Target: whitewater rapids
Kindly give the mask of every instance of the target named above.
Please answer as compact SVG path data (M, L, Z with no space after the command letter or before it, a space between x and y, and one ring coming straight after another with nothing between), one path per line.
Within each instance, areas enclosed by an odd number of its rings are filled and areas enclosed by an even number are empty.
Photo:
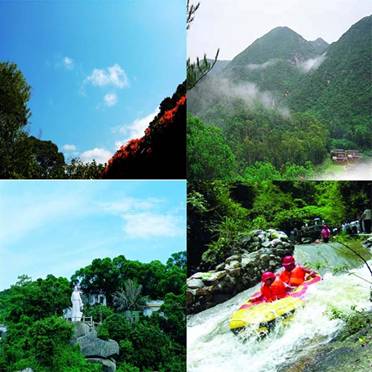
M243 341L239 336L235 336L229 329L229 321L232 313L254 293L259 289L258 285L239 294L227 301L203 312L188 317L187 348L187 357L188 371L201 372L235 372L249 371L260 372L276 372L282 366L294 363L298 358L308 354L313 348L330 341L343 326L343 322L337 319L331 320L326 311L332 306L342 311L349 312L354 305L357 309L371 310L371 304L369 300L370 290L370 274L364 265L362 268L354 269L342 274L334 275L329 272L324 273L322 282L309 287L304 307L296 311L292 320L286 325L279 325L262 340L250 336ZM298 255L302 258L300 262L306 262L306 250L301 249ZM324 252L332 261L333 257ZM353 274L366 279L366 282ZM322 250L321 246L316 248Z

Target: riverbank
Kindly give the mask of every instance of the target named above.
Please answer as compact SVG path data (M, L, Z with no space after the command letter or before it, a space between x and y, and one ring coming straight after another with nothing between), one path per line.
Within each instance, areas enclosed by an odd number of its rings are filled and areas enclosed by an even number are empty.
M312 267L318 267L323 274L323 280L309 291L304 307L296 311L292 320L286 326L280 323L263 340L251 337L243 341L229 330L228 324L232 313L259 288L258 284L236 295L227 301L197 314L188 316L188 370L200 372L212 370L218 372L227 370L232 371L277 372L286 367L291 366L291 372L302 372L329 371L321 367L330 368L335 359L339 361L338 367L354 365L353 371L365 371L356 369L357 365L368 366L369 361L366 357L366 345L357 348L355 339L363 336L362 332L343 340L338 339L346 325L342 319L334 318L330 315L331 309L346 314L353 313L352 308L371 312L370 291L370 274L365 266L345 248L335 243L327 244L320 244L296 245L294 254L297 260ZM366 258L371 257L368 249L361 247L358 251ZM348 362L340 357L348 351L350 358ZM369 334L367 334L368 349L370 344ZM358 358L364 359L359 363L355 363ZM301 369L306 365L311 369ZM310 360L315 364L310 366ZM346 371L336 368L335 370Z
M345 372L353 371L358 372L367 372L372 370L372 312L366 312L360 314L364 321L363 327L359 330L346 337L343 330L327 345L317 348L306 356L302 358L293 365L280 368L277 372L334 372L332 371Z
M282 257L292 254L295 246L290 242L287 235L283 232L270 229L266 231L262 230L254 230L236 242L228 257L218 263L211 270L202 272L197 272L187 279L186 304L188 313L196 313L214 306L231 298L236 294L253 286L260 281L262 272L267 271L276 271L281 265L281 261Z

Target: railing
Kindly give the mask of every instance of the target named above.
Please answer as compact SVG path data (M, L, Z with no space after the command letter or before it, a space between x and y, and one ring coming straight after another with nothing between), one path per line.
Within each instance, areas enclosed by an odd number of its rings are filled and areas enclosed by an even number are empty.
M95 327L101 325L103 321L97 322L94 321L92 316L88 317L86 316L82 316L82 319L81 317L80 322L84 323L91 327ZM72 322L73 322L73 319L69 318L71 319L66 319L68 320Z

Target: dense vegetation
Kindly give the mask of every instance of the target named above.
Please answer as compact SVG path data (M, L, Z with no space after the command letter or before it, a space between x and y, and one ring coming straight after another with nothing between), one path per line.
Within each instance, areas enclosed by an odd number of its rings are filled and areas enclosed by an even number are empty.
M198 267L209 268L221 261L227 249L234 245L243 235L254 229L260 229L277 228L288 233L295 227L299 228L306 222L319 217L332 227L340 227L344 221L357 219L366 207L372 202L372 182L239 182L213 181L190 184L188 198L188 266L189 274Z
M198 126L194 117L187 123L194 128L188 129L188 160L190 177L196 176L195 169L202 169L205 155L194 152L214 153L215 149L193 147L194 143L214 144L214 140L199 138L212 131L210 127L219 127L218 142L229 147L223 151L231 151L236 163L226 166L247 180L261 178L254 172L271 167L273 171L270 180L306 177L315 165L322 163L332 148L339 148L367 150L372 147L372 133L371 112L372 92L369 85L371 68L370 55L372 16L363 19L342 36L339 41L329 46L321 39L311 42L307 41L293 31L284 27L276 28L255 42L231 61L218 66L218 71L211 73L188 93L188 113L199 119ZM208 178L209 170L205 177L199 172L201 179ZM198 158L202 162L195 165ZM268 172L263 171L262 177Z
M269 110L257 104L254 111L242 103L236 102L229 107L228 101L223 104L213 105L204 117L211 125L206 125L199 119L191 117L188 120L188 158L189 176L192 180L212 178L207 164L211 164L221 172L225 169L231 169L224 178L233 173L242 175L243 177L260 176L255 172L265 162L273 165L273 169L281 172L273 172L272 178L277 174L290 175L288 168L294 169L293 165L297 165L294 176L306 176L308 162L318 165L326 155L327 130L314 116L308 113L294 115L288 119L274 110ZM225 156L228 165L213 158L222 152L230 154ZM215 137L209 138L213 132Z
M372 149L372 121L371 117L372 107L371 72L372 68L370 58L371 54L372 36L370 31L372 27L372 16L364 18L354 25L335 43L328 48L326 58L317 70L306 76L300 81L294 94L289 96L289 101L293 110L310 110L318 115L329 127L333 146L338 147L355 147L363 149Z
M120 148L109 161L102 175L105 178L121 178L160 179L164 178L181 179L186 178L185 172L186 152L186 108L185 83L178 86L176 93L171 97L166 98L160 105L160 112L149 125L145 132L145 135L139 139L134 139Z
M37 372L51 371L62 372L99 371L100 367L85 360L78 347L70 344L73 332L73 325L62 318L62 311L70 306L70 298L73 285L79 280L85 296L91 293L102 293L107 296L108 306L98 305L84 307L84 315L93 317L96 322L104 321L98 328L98 335L103 339L114 339L119 343L120 353L117 363L118 371L185 371L186 342L185 323L185 303L186 255L184 251L172 255L165 265L158 261L147 263L127 260L124 256L94 260L90 265L77 271L70 281L50 275L45 279L32 280L26 276L21 276L17 282L8 289L0 292L0 323L7 325L7 332L0 340L0 371L15 371L30 367ZM135 321L127 314L134 310L141 310L141 305L146 298L165 300L160 313L155 313L150 317L139 316ZM138 289L134 298L132 288Z

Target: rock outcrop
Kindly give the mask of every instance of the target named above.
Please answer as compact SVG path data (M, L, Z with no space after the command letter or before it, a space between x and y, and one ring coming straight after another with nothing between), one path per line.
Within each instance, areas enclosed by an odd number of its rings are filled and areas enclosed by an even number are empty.
M115 372L116 370L116 365L115 361L109 359L95 358L87 358L88 361L92 363L97 363L101 364L102 368L102 372Z
M309 355L300 358L294 363L283 365L277 372L296 372L300 371L307 372L331 372L335 371L342 372L348 372L352 371L359 372L366 372L371 370L372 364L372 327L370 327L372 320L372 313L370 312L365 315L369 320L369 326L365 327L348 337L344 337L342 332L337 335L330 343L321 345L312 350Z
M260 230L253 231L247 236L242 238L238 248L236 248L234 253L219 264L212 270L205 272L198 272L191 276L187 281L187 290L186 294L187 308L188 313L196 313L209 308L217 304L227 300L236 294L259 283L262 272L269 270L273 271L280 267L282 257L293 253L294 249L294 245L290 242L287 235L283 232L270 229L266 231Z
M103 372L116 372L116 363L114 357L119 354L119 346L117 342L113 340L103 340L97 337L97 333L94 327L92 327L84 323L74 323L75 327L73 336L72 343L80 346L81 353L86 357L88 361L95 363L101 363Z

